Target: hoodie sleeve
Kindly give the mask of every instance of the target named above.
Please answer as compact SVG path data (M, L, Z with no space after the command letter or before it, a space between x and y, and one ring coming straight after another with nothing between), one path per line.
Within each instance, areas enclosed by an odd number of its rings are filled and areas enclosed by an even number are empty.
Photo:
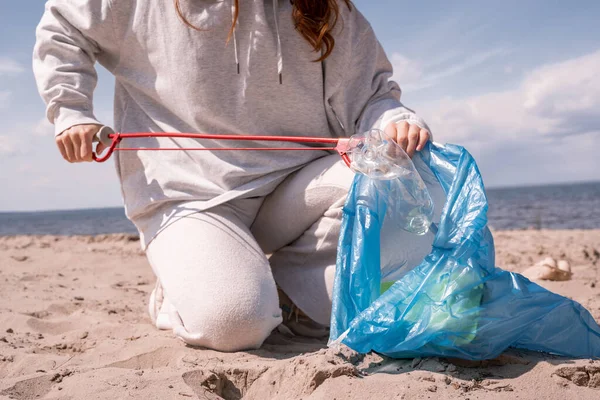
M391 122L398 122L404 120L428 130L427 124L411 110L405 107L400 101L401 91L397 83L390 79L393 73L393 68L369 23L354 6L351 13L345 5L340 5L340 20L334 31L335 47L331 55L324 61L325 101L330 126L338 136L348 136L374 129L383 129Z
M116 63L116 57L111 55L117 54L117 42L114 33L109 0L78 1L60 0L51 0L46 3L45 11L36 31L36 42L33 55L33 69L39 91L47 106L46 112L49 121L55 125L55 136L74 125L94 123L99 123L93 112L93 92L97 83L97 74L94 66L97 59L107 66Z

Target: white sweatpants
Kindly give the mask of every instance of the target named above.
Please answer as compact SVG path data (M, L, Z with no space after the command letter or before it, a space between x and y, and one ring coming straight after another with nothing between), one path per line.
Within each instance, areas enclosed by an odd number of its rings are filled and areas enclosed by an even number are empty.
M224 351L258 348L274 328L282 321L275 281L301 310L318 323L328 326L330 317L337 244L340 230L342 210L354 174L340 159L336 154L316 160L287 178L275 191L265 198L238 199L212 209L187 216L168 226L148 245L146 255L158 279L157 287L151 296L150 313L158 328L171 328L177 336L189 344ZM269 260L264 254L272 254Z

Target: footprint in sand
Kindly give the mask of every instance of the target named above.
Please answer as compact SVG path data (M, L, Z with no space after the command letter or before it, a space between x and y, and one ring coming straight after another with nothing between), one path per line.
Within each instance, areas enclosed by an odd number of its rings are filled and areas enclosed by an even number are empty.
M590 365L585 366L567 367L558 368L553 374L568 380L579 386L594 388L600 389L600 366Z
M258 364L246 363L242 366L214 366L208 369L189 371L182 375L183 380L194 392L200 398L234 400L245 399L249 400L271 398L304 398L312 393L328 379L344 376L349 377L360 376L357 368L337 357L314 357L310 356L297 356L291 363L286 361L277 361L268 367Z
M8 396L9 398L19 400L27 400L40 398L47 394L55 383L51 374L37 377L20 381L7 389L3 390L0 395Z
M232 400L240 399L246 394L247 390L254 382L266 369L260 371L242 370L236 368L229 373L197 370L184 373L182 377L184 381L193 391L199 398L211 400L223 399Z
M55 303L49 305L46 309L37 311L22 313L25 315L38 319L47 319L57 314L62 316L66 316L70 315L76 311L81 308L81 307L71 303Z
M166 348L160 348L150 352L140 354L132 357L125 360L116 362L106 366L108 367L130 369L136 370L151 369L166 367L177 362L181 357L180 352L176 349L164 347Z
M56 321L56 322L35 318L31 318L27 321L27 325L32 329L37 332L48 335L57 335L64 334L71 331L84 330L90 326L90 321L82 319L74 320L75 321L68 320Z
M63 304L58 303L49 305L45 310L23 313L31 317L26 322L27 326L37 333L46 336L53 336L66 334L72 332L77 333L78 331L83 332L87 331L94 320L89 317L79 315L73 317L73 313L81 308L73 304L65 303Z

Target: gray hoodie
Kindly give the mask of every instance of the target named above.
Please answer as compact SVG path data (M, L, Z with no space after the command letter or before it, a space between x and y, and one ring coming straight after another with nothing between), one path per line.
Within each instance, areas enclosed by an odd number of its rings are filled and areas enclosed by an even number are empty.
M320 56L295 29L291 17L292 7L289 1L241 0L234 40L226 45L233 12L232 0L183 0L182 8L189 21L203 31L193 30L182 24L171 0L49 0L38 28L33 64L39 90L47 105L47 115L57 134L76 124L99 123L93 112L93 93L97 79L94 65L97 60L115 76L115 130L121 132L186 132L327 137L344 137L373 128L382 128L391 121L406 120L426 128L426 124L400 103L400 88L391 80L392 68L370 25L357 9L350 11L340 3L341 16L334 33L336 49L324 62L312 62ZM323 151L214 151L142 151L115 153L114 159L121 184L126 213L139 229L144 247L174 216L206 209L233 199L266 195L290 173L327 153ZM269 148L275 144L161 138L125 139L126 147L228 147L232 145Z

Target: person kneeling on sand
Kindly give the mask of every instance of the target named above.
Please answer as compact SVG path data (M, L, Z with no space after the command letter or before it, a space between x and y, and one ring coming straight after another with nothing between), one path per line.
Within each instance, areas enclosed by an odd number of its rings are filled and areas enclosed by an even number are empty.
M93 92L97 82L96 60L115 76L114 128L119 132L192 132L237 134L347 137L373 128L385 130L411 156L430 140L428 125L400 102L400 87L390 79L393 69L367 20L349 0L270 1L126 0L49 0L38 28L33 65L39 90L47 105L47 117L55 125L56 143L64 159L72 163L92 160L92 139L103 124L93 115ZM258 348L274 328L283 322L298 335L326 336L330 317L337 242L344 202L354 174L331 152L316 150L288 152L234 151L171 152L133 151L114 154L127 216L139 230L141 243L158 281L149 304L151 317L158 328L171 330L188 344L226 351ZM166 138L138 138L128 143L140 147L225 147L222 141Z

